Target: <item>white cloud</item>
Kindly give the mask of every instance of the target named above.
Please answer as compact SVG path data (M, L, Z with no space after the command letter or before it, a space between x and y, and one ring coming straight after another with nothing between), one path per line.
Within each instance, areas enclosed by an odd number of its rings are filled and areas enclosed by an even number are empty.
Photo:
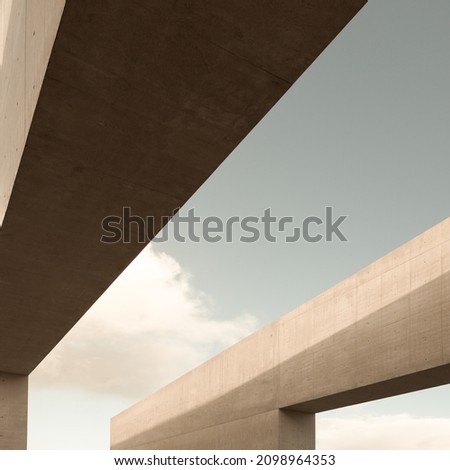
M258 325L254 316L244 313L230 320L223 320L213 317L214 303L205 294L194 289L189 276L174 259L165 254L157 254L150 248L146 248L43 362L32 375L32 385L42 387L66 387L121 396L135 400L142 398L176 377L198 365L215 353L233 344L255 330Z
M376 449L380 450L399 449L403 450L418 449L450 449L450 418L416 417L405 414L396 415L336 417L319 418L317 422L317 449Z

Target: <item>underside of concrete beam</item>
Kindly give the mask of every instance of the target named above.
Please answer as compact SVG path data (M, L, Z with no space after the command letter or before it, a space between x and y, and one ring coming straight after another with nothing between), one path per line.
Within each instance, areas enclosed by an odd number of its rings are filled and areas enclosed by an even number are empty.
M130 243L101 244L101 221L109 215L121 216L124 207L131 207L133 214L156 220L155 233L161 228L161 219L185 203L364 5L367 0L287 0L172 2L165 0L67 0L59 27L0 234L0 284L1 314L0 370L28 375L102 294L143 248L133 231ZM7 176L0 212L4 212L24 141L25 122L30 122L32 107L23 103L24 80L23 55L12 57L16 50L24 53L26 29L30 67L28 94L36 99L45 65L64 0L27 0L29 18L27 30L24 17L11 19L5 68L11 89L0 95L0 109L8 110L8 130L3 132L4 119L0 121L0 161L12 152L11 169L0 174ZM11 4L16 11L26 0L9 0L0 4ZM20 133L16 140L1 140Z

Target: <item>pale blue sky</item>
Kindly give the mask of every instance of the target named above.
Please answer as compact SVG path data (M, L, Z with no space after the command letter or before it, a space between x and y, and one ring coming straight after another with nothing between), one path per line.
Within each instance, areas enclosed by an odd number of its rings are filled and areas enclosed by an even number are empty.
M163 334L174 334L174 324L163 331L150 324L147 348L152 348L148 363L128 364L129 383L133 384L136 376L148 374L148 383L136 382L135 392L112 380L110 388L103 388L81 374L89 355L102 356L91 343L75 348L70 345L55 352L32 377L30 395L30 448L91 448L108 447L107 418L218 351L226 345L292 309L450 215L450 149L450 1L443 0L370 0L368 4L186 205L183 212L194 206L199 216L261 215L268 206L278 216L304 217L323 214L326 206L334 206L337 215L349 215L343 227L349 242L313 243L178 243L173 240L153 244L152 260L163 270L175 259L179 267L164 271L167 279L184 279L190 287L180 297L189 324L200 322L195 307L209 314L208 324L198 323L200 331L209 331L212 341L199 339L197 343L181 338L167 354ZM319 417L318 440L335 446L351 446L352 435L346 436L346 441L320 440L322 426L341 425L345 420L358 430L380 416L388 415L396 425L413 429L422 422L427 438L422 441L415 430L410 440L418 445L432 446L432 432L450 433L450 386L373 403L352 409L335 411ZM149 304L148 315L159 318L164 299ZM99 362L95 365L113 376L123 369ZM126 338L113 337L132 362ZM228 332L226 342L210 332L215 328ZM65 373L63 380L48 372L52 367ZM200 305L189 303L194 292L200 298ZM179 368L171 367L178 351L180 358ZM100 306L89 316L103 315ZM438 426L430 418L443 419ZM160 253L170 256L161 262ZM375 445L384 445L377 437ZM135 340L130 331L129 343Z

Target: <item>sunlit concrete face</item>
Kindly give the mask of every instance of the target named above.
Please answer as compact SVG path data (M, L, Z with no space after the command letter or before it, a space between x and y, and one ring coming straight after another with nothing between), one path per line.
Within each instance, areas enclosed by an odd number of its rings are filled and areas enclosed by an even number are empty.
M0 227L2 226L27 137L52 48L66 0L1 0L0 5L0 150Z
M314 299L259 331L116 417L112 419L111 446L118 449L169 449L246 448L253 449L300 448L309 449L314 447L314 413L348 405L450 383L450 219L447 219ZM300 413L287 415L280 420L279 410ZM266 426L272 427L269 434Z

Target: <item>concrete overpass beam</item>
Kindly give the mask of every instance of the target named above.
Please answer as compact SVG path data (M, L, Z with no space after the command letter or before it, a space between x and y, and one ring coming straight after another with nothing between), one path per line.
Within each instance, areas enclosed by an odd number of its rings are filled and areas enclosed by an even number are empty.
M111 446L116 449L176 448L193 449L314 449L314 413L450 383L450 222L449 218L276 321L266 326L112 419Z

